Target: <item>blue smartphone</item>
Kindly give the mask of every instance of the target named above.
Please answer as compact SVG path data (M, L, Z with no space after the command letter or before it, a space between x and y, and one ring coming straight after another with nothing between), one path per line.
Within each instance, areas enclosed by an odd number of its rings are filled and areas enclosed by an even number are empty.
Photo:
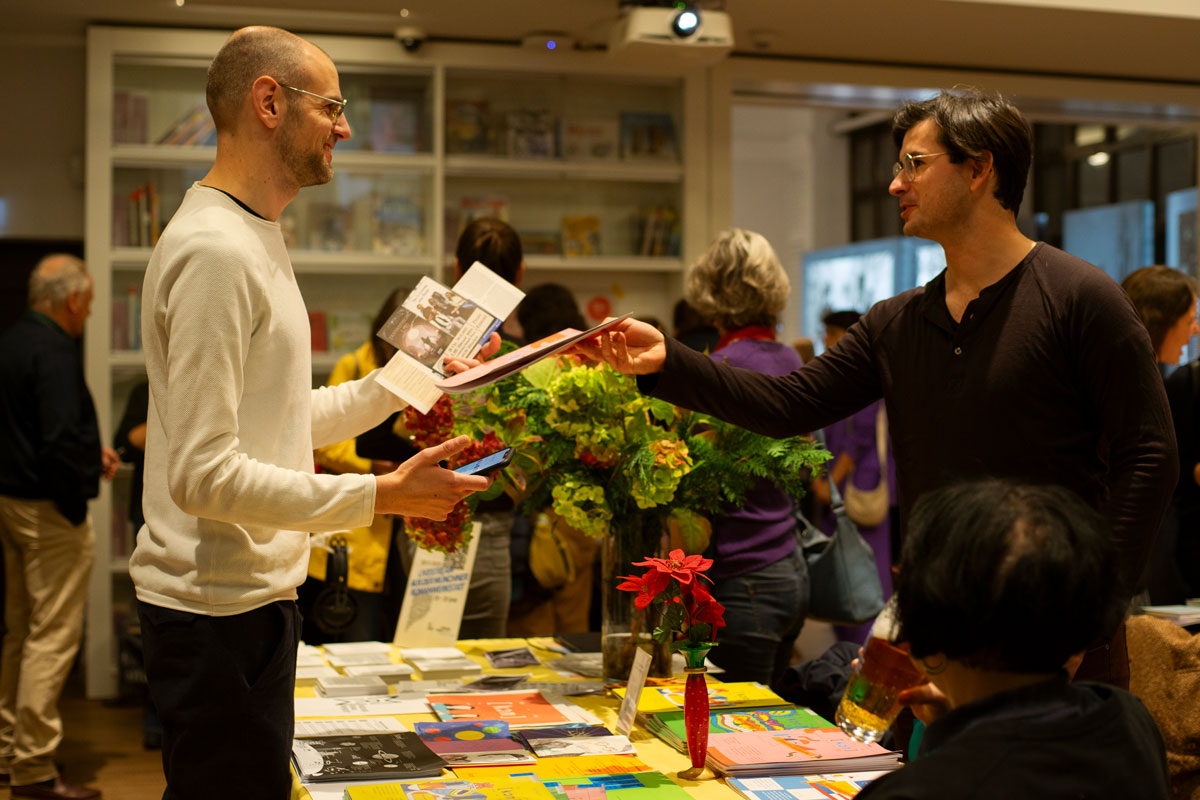
M514 453L513 447L508 447L454 469L455 472L470 475L491 473L508 465L512 460Z

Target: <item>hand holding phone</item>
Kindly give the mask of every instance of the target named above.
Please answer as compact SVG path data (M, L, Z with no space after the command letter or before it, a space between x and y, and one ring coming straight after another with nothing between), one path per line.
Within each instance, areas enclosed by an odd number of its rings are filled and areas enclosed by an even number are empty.
M456 473L473 475L480 474L487 474L501 469L511 463L515 450L511 447L507 447L476 460L455 469Z

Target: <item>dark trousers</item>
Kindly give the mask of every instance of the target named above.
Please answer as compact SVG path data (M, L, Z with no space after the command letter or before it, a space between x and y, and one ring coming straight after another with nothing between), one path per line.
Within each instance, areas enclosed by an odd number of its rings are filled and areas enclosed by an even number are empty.
M293 785L289 765L294 727L294 682L300 619L295 602L279 601L243 614L217 617L181 612L139 602L138 610L142 628L145 665L151 696L164 726L162 756L167 785L162 800L210 800L215 797L254 800L288 800Z

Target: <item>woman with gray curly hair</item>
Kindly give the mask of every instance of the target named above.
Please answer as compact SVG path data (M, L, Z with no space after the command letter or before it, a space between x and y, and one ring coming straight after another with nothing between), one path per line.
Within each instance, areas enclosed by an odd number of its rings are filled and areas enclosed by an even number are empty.
M709 657L725 670L724 680L772 683L782 676L790 661L793 645L802 627L809 602L809 578L796 542L791 497L764 478L746 497L743 505L714 520L710 550L715 562L709 573L713 580L712 595L727 608L720 646ZM758 233L735 228L721 233L702 257L691 267L685 285L685 298L720 329L721 336L711 358L772 375L784 375L802 367L800 359L793 347L776 341L777 317L786 304L791 285L770 243Z

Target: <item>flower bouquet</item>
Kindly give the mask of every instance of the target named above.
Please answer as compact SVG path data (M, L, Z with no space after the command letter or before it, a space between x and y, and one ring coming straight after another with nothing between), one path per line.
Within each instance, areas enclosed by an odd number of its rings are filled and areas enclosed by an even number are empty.
M647 554L666 555L669 540L685 552L703 552L711 531L706 519L734 508L761 479L770 480L795 497L802 495L808 475L819 470L830 455L808 437L772 439L641 394L633 377L619 374L607 366L584 363L569 355L545 360L488 387L438 402L449 412L450 429L417 444L428 445L461 434L516 449L513 463L501 472L491 491L506 491L521 502L524 513L551 510L558 521L603 541L605 676L624 680L636 646L655 650L654 674L669 674L669 647L651 636L659 625L653 605L638 609L625 592L616 591L614 577ZM423 531L418 543L452 551L461 545L469 527L469 513L444 523L415 522Z

